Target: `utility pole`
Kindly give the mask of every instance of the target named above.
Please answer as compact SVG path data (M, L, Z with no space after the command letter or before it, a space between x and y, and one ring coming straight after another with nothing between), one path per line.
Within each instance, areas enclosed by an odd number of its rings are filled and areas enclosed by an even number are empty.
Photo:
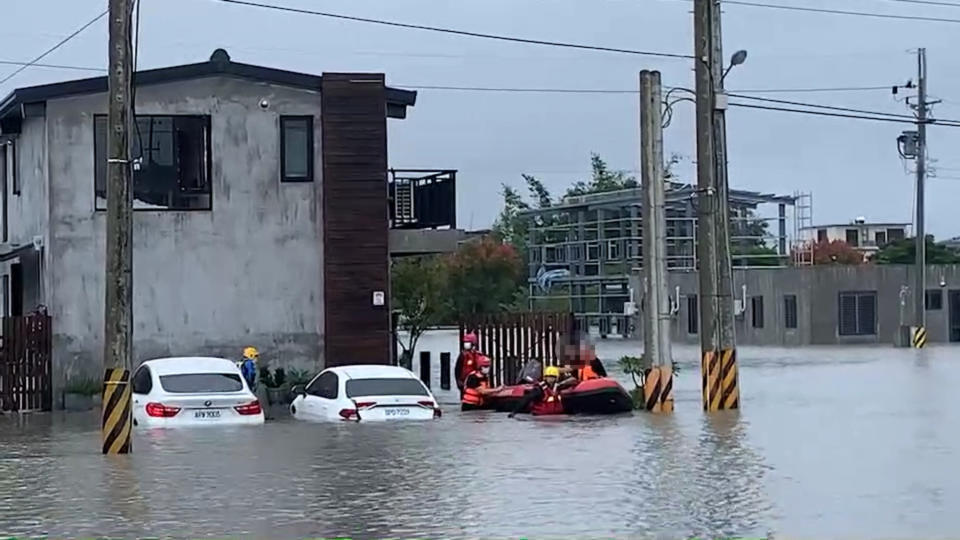
M915 259L916 269L916 280L914 300L916 312L915 317L916 333L921 334L925 343L925 266L926 260L925 245L925 190L926 168L926 130L928 106L926 89L926 48L920 48L917 55L918 65L917 130L916 173L916 255ZM913 336L914 345L918 345L918 334Z
M720 2L716 0L694 0L694 12L697 136L698 194L697 255L699 275L703 396L704 409L710 411L739 408L739 397L734 328L732 275L729 247L729 221L725 127L726 97L723 92L723 64L720 19Z
M102 430L102 453L107 454L124 454L132 451L131 436L131 391L129 382L131 369L133 316L132 309L132 215L132 169L129 134L132 121L131 114L132 41L131 30L133 0L109 0L109 33L107 202L104 333L104 376Z
M673 411L672 378L672 358L670 334L671 315L666 258L666 220L663 151L662 89L660 72L643 70L640 74L641 160L643 203L643 258L645 302L644 311L644 354L651 369L644 382L645 409L654 412L669 412Z

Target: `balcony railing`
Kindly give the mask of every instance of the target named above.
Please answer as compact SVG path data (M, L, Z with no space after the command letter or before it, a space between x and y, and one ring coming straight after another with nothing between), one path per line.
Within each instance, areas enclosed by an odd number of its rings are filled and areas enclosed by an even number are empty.
M456 170L398 169L390 169L389 201L391 229L423 229L456 228Z

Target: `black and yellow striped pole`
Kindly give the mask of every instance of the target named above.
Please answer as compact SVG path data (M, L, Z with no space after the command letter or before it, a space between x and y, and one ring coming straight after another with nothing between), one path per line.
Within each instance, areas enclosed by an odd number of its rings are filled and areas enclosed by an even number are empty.
M672 366L658 365L649 369L645 376L643 389L644 401L644 407L646 411L657 413L669 413L674 411L673 384L673 373Z
M133 245L132 223L133 210L130 132L133 105L131 101L132 60L131 27L133 0L109 0L109 61L108 90L107 183L106 250L105 263L104 358L105 368L102 407L102 452L106 454L123 454L131 452L131 389L129 383L132 358L133 310Z
M721 351L708 351L703 354L701 367L702 373L702 384L703 410L710 412L739 409L739 394L737 362L735 349L728 349Z
M924 326L913 327L912 338L912 347L919 349L924 348L927 342L927 332Z
M103 437L102 442L102 454L124 454L132 452L131 427L132 419L131 400L132 396L128 369L106 369L103 384L103 402L101 424Z

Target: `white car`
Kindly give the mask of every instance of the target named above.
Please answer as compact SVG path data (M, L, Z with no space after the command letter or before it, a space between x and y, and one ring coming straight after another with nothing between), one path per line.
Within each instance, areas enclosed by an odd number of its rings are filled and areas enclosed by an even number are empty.
M264 424L264 415L260 403L243 378L239 369L233 361L220 358L196 357L178 357L150 360L142 363L132 376L132 390L134 426L145 427L157 427L245 425Z
M441 417L441 412L438 403L428 388L410 371L400 367L380 365L356 365L329 368L320 373L304 387L294 387L296 395L290 407L293 418L311 421L356 421L427 420Z

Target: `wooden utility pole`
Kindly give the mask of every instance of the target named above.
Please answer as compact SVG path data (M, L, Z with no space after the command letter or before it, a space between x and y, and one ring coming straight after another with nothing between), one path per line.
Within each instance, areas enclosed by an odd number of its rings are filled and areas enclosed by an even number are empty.
M666 217L663 154L663 137L661 79L660 72L644 71L640 72L641 159L643 206L642 214L643 224L644 315L644 353L651 368L645 379L644 386L645 409L652 412L669 412L673 411L672 376L672 358L670 332L671 316L666 257Z
M106 252L105 279L104 364L105 369L103 397L102 436L102 452L106 454L128 453L132 450L131 437L131 391L129 383L132 355L132 285L132 166L130 149L132 53L131 28L133 0L109 0L108 134Z
M704 409L710 411L739 408L739 398L733 318L733 292L729 245L728 191L726 175L725 124L724 112L726 101L722 86L723 66L720 31L720 6L717 0L694 0L694 14L698 196L697 257L699 281L700 336L702 356Z

